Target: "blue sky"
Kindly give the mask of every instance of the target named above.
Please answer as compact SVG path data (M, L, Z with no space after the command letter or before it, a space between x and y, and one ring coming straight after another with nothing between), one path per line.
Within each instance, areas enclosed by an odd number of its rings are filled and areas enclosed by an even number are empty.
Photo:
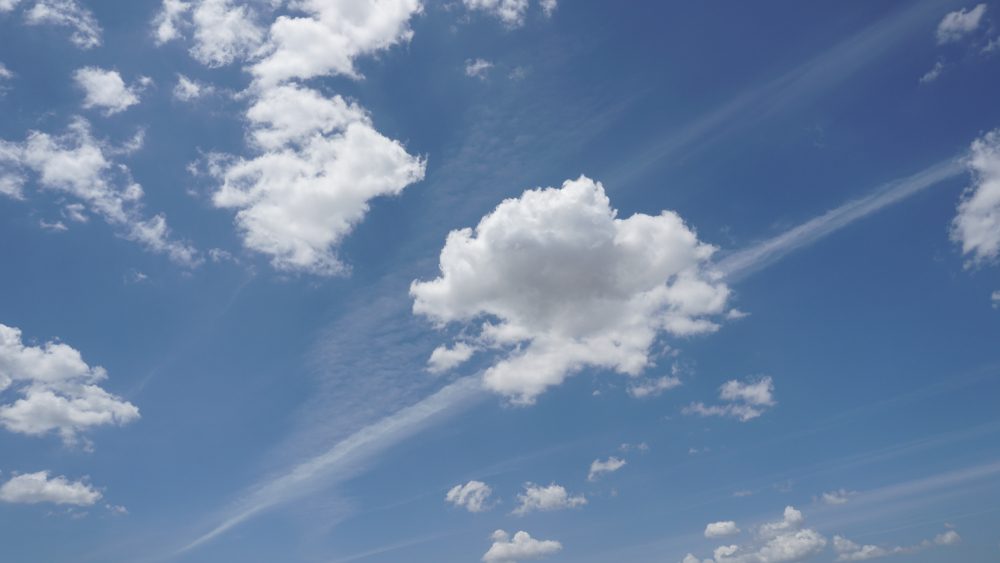
M0 0L0 560L15 562L390 561L775 563L795 561L994 561L1000 554L1000 129L1000 4L943 0L910 2L614 3L579 0L146 0Z

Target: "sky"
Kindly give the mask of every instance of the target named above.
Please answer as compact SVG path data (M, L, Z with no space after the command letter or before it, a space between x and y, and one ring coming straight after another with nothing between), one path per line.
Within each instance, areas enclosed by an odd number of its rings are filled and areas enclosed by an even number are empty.
M583 0L0 0L0 562L577 562L776 563L802 561L996 561L1000 555L1000 3L939 0L864 2L602 2Z

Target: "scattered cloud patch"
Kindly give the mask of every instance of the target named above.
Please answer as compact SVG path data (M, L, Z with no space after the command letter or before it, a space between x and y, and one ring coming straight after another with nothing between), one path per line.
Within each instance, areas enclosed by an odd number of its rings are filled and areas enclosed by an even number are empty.
M179 101L190 102L211 94L214 92L214 88L187 77L178 73L177 81L172 91L173 97Z
M754 542L744 545L726 545L715 548L712 559L705 559L702 563L786 563L804 560L817 554L824 549L827 544L826 538L813 529L803 528L804 518L801 512L788 505L785 509L782 520L763 524L756 529ZM698 558L689 553L683 563L697 562Z
M191 55L200 62L210 67L221 67L252 54L261 46L264 36L264 30L255 23L256 15L247 4L236 4L231 0L200 0L195 6L191 13L194 29L193 38L194 44L191 49Z
M139 419L139 408L98 386L108 377L105 368L85 364L79 351L63 343L50 341L40 346L24 345L20 329L0 324L0 397L4 398L0 405L0 425L15 433L38 436L53 432L58 433L66 445L77 444L82 434L95 427L109 425L123 425ZM20 397L8 404L6 397L10 393Z
M457 485L448 491L445 498L446 501L451 503L458 507L462 507L471 512L476 513L486 511L492 507L488 504L489 499L492 494L492 488L482 482L473 480L463 485Z
M683 409L683 413L704 416L715 416L736 418L745 423L760 416L768 409L777 404L773 397L774 386L771 376L766 376L758 379L749 379L744 382L737 380L729 380L721 386L719 396L726 403L721 405L706 405L700 402L693 403Z
M595 481L604 474L616 472L626 465L626 461L622 459L613 456L603 461L598 459L593 461L588 472L588 481Z
M121 112L134 105L139 103L139 95L144 85L149 83L147 78L141 78L138 85L127 86L119 73L114 70L107 70L95 67L84 67L76 71L73 76L78 87L84 91L85 97L83 104L83 108L99 108L104 110L105 115L110 115Z
M177 39L181 37L181 27L185 24L184 17L191 7L191 3L183 0L163 0L161 6L160 10L154 18L153 23L153 36L156 43L161 44Z
M51 25L71 28L70 40L76 46L83 49L90 49L100 45L102 30L92 12L79 4L76 0L37 0L31 8L25 12L25 21L30 25Z
M551 17L557 8L558 4L558 0L540 0L540 5L546 17Z
M739 534L740 530L734 521L718 521L720 522L709 523L704 530L704 536L707 538L716 538Z
M957 531L950 529L937 535L933 539L925 540L911 546L897 546L885 547L871 544L861 545L839 535L833 537L833 548L837 556L835 561L862 561L881 558L896 555L917 553L934 547L949 546L960 543L961 538Z
M841 490L826 492L821 495L822 502L829 505L839 505L846 504L850 499L852 497L857 495L857 493L853 491L849 491L845 489L839 489Z
M665 211L656 216L638 214L619 220L601 184L583 176L555 188L528 190L519 197L505 200L475 227L451 231L440 254L440 278L411 283L414 313L428 318L441 327L458 322L468 327L478 347L497 352L498 359L484 372L484 385L516 404L531 405L539 395L585 367L598 367L637 377L650 365L650 350L664 335L685 336L714 332L719 326L713 318L723 313L730 289L709 269L708 261L716 248L701 241L676 213Z
M998 290L991 293L991 302L994 309L1000 308L1000 290Z
M564 487L554 483L547 486L542 486L527 482L524 487L524 492L518 495L519 505L514 509L513 514L523 515L533 511L550 511L575 508L588 504L585 495L570 495Z
M987 133L973 142L967 162L973 181L972 185L965 190L958 205L957 214L952 223L950 235L952 240L961 245L963 255L967 256L967 266L974 266L982 263L995 261L1000 253L1000 128Z
M532 538L526 531L518 531L512 538L505 530L496 530L491 537L493 543L488 551L482 556L482 561L486 563L516 563L521 560L530 559L539 559L557 553L562 550L562 543L552 540L539 540Z
M29 504L48 503L61 505L90 506L96 503L103 496L100 492L84 481L70 481L64 476L50 477L49 471L40 471L33 473L18 474L4 483L0 488L0 501L9 503L22 504Z
M931 69L921 76L918 83L926 84L934 81L938 79L946 68L944 63L941 61L937 61Z
M986 12L987 6L984 2L970 9L962 9L948 13L939 23L936 32L936 37L939 44L944 44L958 42L978 29Z
M96 139L91 132L89 122L81 118L73 118L66 133L57 136L37 131L30 132L23 143L13 143L0 140L0 193L17 198L23 197L23 188L27 180L25 173L31 171L37 175L37 184L43 190L76 198L91 211L119 230L122 237L140 244L153 252L165 254L175 262L190 267L200 262L197 251L185 243L173 240L164 215L145 218L142 213L143 188L132 179L128 168L109 159L112 155L135 150L134 144L121 148ZM75 216L82 216L79 211L70 211Z
M525 17L529 4L528 0L462 0L467 9L482 11L500 19L506 25L510 27L515 27L523 25Z
M481 80L485 80L489 71L494 65L490 62L483 59L476 59L474 60L470 59L466 61L465 68L465 72L466 76L480 79Z
M630 384L627 389L629 394L635 398L646 398L659 396L665 391L679 386L682 384L679 378L672 376L664 376L657 378L652 378L636 383Z
M473 347L464 342L458 342L450 347L442 345L435 348L428 360L428 370L433 373L442 373L450 370L467 361L471 358L475 351Z

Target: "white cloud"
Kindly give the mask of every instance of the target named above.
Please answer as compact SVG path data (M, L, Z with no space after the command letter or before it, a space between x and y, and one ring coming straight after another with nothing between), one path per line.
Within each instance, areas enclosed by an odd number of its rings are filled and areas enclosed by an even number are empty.
M284 85L266 90L247 112L251 137L261 153L252 159L239 158L215 167L214 174L222 183L212 198L217 207L237 209L236 221L246 247L271 256L273 265L278 269L328 275L343 273L346 269L335 253L337 246L366 215L371 199L381 196L398 195L407 186L424 178L425 160L409 155L401 144L378 133L363 109L338 97L326 98L314 90L292 85Z
M747 545L729 545L716 548L713 554L714 560L708 559L704 561L715 563L786 563L804 560L822 551L827 543L827 539L814 530L802 527L804 519L800 511L788 505L785 510L782 520L766 523L757 528L755 541ZM693 563L698 560L694 555L688 554L683 563Z
M513 514L523 515L533 511L550 511L580 507L588 503L585 495L570 495L564 487L554 483L547 486L542 486L527 482L524 487L524 492L518 495L519 505L514 509Z
M519 531L511 538L508 533L503 530L496 530L491 537L494 542L482 559L485 563L516 563L520 560L527 559L537 559L560 552L562 548L561 542L551 540L538 540L531 537L527 532Z
M606 460L602 461L598 459L593 461L588 472L588 480L593 481L597 480L602 475L606 473L612 473L617 471L626 465L626 460L615 457L610 457Z
M76 70L73 76L77 86L85 92L85 98L83 104L85 108L103 108L106 115L111 115L125 110L129 107L139 103L139 92L143 89L141 85L127 86L119 73L114 70L107 70L95 67L86 67Z
M465 74L470 77L477 78L481 80L485 80L487 76L488 71L493 67L493 63L480 58L474 60L470 59L466 61L465 68Z
M715 538L738 534L740 530L734 521L720 521L718 522L710 523L705 527L704 536L707 538Z
M223 66L245 57L256 51L263 41L264 31L254 21L255 15L247 5L234 5L232 0L201 0L194 8L192 15L194 30L193 38L194 44L191 49L192 56L200 62L211 67Z
M79 351L63 343L50 341L41 346L27 346L22 342L20 329L0 324L0 398L6 393L15 393L21 397L12 403L0 402L0 425L13 432L36 436L56 431L66 444L75 444L83 433L96 426L126 424L139 418L139 411L134 405L104 390L98 384L107 378L107 372L100 366L91 367L85 363Z
M836 561L861 561L880 558L894 555L918 553L935 547L956 545L962 539L956 530L949 529L930 540L926 539L914 545L885 547L869 544L861 545L839 535L833 537L833 548L837 555Z
M26 504L48 503L81 506L92 506L102 497L102 493L83 481L69 481L66 477L60 476L49 478L49 471L40 471L35 473L29 473L17 475L0 486L0 501L9 503Z
M25 14L26 22L30 25L41 25L46 24L73 28L70 39L75 45L83 49L88 49L101 45L101 28L93 14L89 9L83 7L75 0L38 0Z
M663 376L661 377L648 379L628 386L628 393L635 398L641 398L654 397L661 394L665 391L681 385L680 379L673 376Z
M262 85L273 85L292 79L306 79L329 74L340 74L356 78L360 77L353 65L354 58L387 49L396 44L409 41L413 33L409 26L409 20L423 9L419 0L386 0L379 2L356 2L352 0L300 0L294 7L305 13L304 17L281 16L272 24L266 41L262 47L263 57L253 65L252 72Z
M3 63L0 63L0 97L2 97L7 90L7 86L5 82L13 78L15 74L7 68Z
M558 4L558 0L540 0L540 4L542 8L543 12L547 17L551 17L554 13L557 8Z
M958 206L957 214L952 223L950 235L953 241L961 244L963 255L970 255L968 266L995 260L1000 252L1000 129L989 132L973 142L967 162L973 178L973 184L964 193Z
M932 82L936 80L940 77L943 72L945 68L945 64L941 61L937 61L932 68L919 78L919 83L924 84Z
M521 26L524 22L524 18L529 4L528 0L463 0L465 7L470 10L477 10L486 12L498 18L506 25L512 27Z
M0 0L0 12L4 12L13 10L20 2L22 0Z
M190 3L183 0L163 0L160 11L158 12L153 21L153 35L157 44L162 44L181 37L180 27L184 25L184 17L191 7Z
M426 316L440 326L455 322L468 325L478 345L498 352L499 359L483 373L486 386L517 404L530 404L548 388L562 383L566 377L588 366L639 376L650 364L650 350L663 334L683 336L712 332L719 327L712 317L723 313L730 290L708 270L708 261L716 248L701 242L676 213L665 211L656 216L638 214L619 220L601 185L583 176L565 182L561 188L527 190L521 197L505 200L473 229L452 230L440 255L440 278L428 281L414 281L411 285L415 314Z
M991 301L994 309L1000 308L1000 290L998 290L991 293Z
M822 501L826 504L831 505L838 505L845 504L849 501L851 497L855 496L857 493L853 491L848 491L845 489L841 489L836 491L825 492L821 496Z
M210 86L206 85L178 73L177 82L172 92L175 99L186 102L192 101L211 93L215 90Z
M758 379L749 379L745 382L734 380L727 381L720 388L720 399L728 402L722 405L706 405L700 402L693 403L682 410L686 414L693 414L703 416L716 416L737 418L742 422L746 422L760 416L768 409L777 404L773 397L774 383L769 375Z
M160 214L148 219L141 216L143 189L131 178L128 168L110 161L108 156L122 152L121 148L112 147L92 136L89 123L81 118L74 118L65 134L56 136L36 131L30 132L24 143L11 143L0 140L0 193L20 197L26 180L24 172L29 169L37 174L40 188L76 198L111 225L119 228L123 237L141 244L151 251L165 254L180 265L195 266L199 261L197 252L186 244L172 240L164 217Z
M985 3L977 5L973 8L968 10L962 9L949 13L942 19L937 28L936 33L937 40L939 44L944 44L959 41L976 30L980 25L985 14L987 7Z
M433 373L442 373L451 369L469 360L474 353L475 349L471 346L463 342L457 342L451 347L443 346L438 346L432 353L428 361L428 369Z
M470 512L482 512L492 507L487 503L492 493L492 488L482 482L473 480L463 485L457 485L448 491L445 500L459 507L464 507Z

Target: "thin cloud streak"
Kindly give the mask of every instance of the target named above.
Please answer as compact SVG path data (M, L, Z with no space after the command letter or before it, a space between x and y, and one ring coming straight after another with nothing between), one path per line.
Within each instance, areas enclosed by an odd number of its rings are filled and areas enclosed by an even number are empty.
M717 269L730 281L737 281L747 275L772 264L791 252L811 244L828 235L889 206L900 202L933 186L963 173L964 165L960 159L947 159L906 178L884 185L868 195L848 202L779 235L728 255L718 262Z
M367 462L390 447L419 432L434 421L459 409L471 407L477 399L485 396L477 376L469 376L455 381L428 397L416 403L361 429L324 452L297 465L289 471L252 489L217 526L181 549L178 554L191 550L210 541L254 516L291 500L299 498L321 486L343 481L359 473Z

